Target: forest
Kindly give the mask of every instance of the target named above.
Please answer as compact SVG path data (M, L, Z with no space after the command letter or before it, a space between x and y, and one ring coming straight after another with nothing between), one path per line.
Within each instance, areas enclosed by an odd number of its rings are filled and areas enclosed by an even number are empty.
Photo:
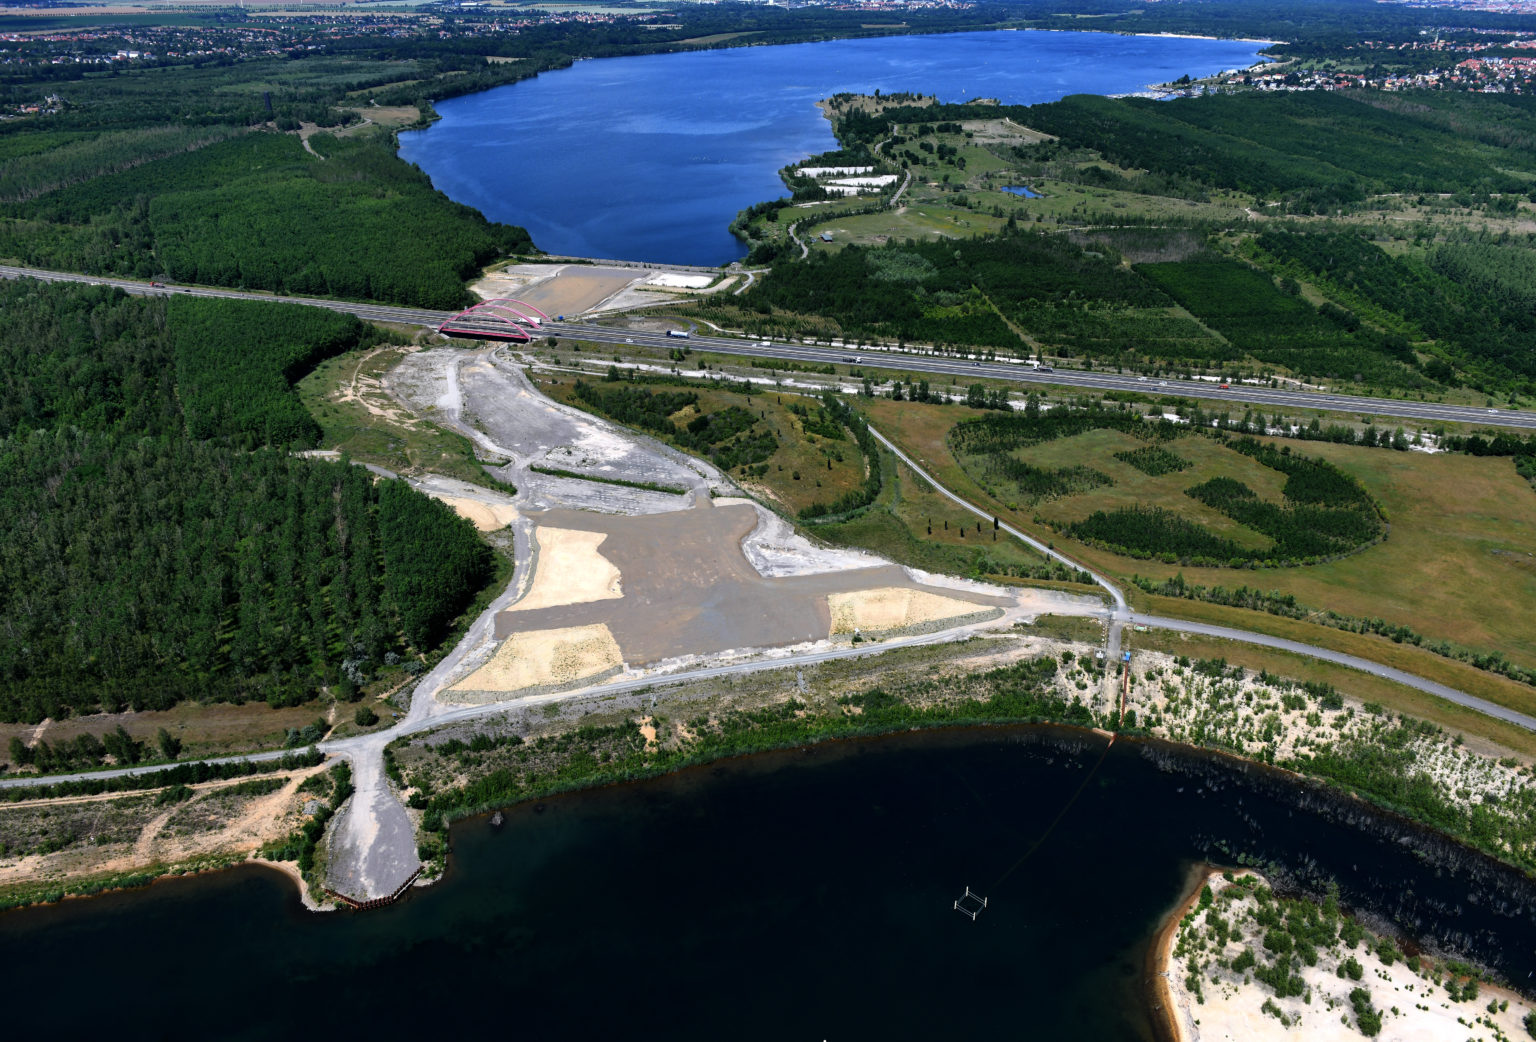
M488 223L478 212L447 200L433 189L425 175L397 159L388 140L380 137L339 138L317 135L309 141L325 160L306 154L296 136L249 132L80 179L0 208L0 254L33 266L296 294L368 299L450 311L465 303L464 281L495 257L532 247L522 229Z
M1521 382L1528 388L1536 384L1536 249L1513 242L1442 242L1419 255L1393 256L1360 235L1344 229L1314 231L1277 226L1266 230L1254 239L1255 253L1285 274L1314 282L1383 326L1413 338L1436 341L1424 372L1440 382L1490 384Z
M1183 177L1281 202L1292 213L1328 213L1382 192L1471 192L1527 194L1530 183L1516 172L1536 173L1536 160L1523 144L1536 129L1536 110L1522 98L1422 94L1410 99L1364 92L1303 91L1281 95L1227 94L1170 102L1077 95L1022 110L1019 122L1059 137L1067 145L1092 149L1119 166ZM1505 131L1495 142L1467 133L1464 124L1475 120Z
M1429 382L1412 367L1415 360L1405 337L1364 328L1357 316L1329 304L1319 308L1277 286L1270 275L1231 258L1205 252L1183 261L1137 265L1137 269L1244 354L1300 375L1305 381L1323 378L1368 382L1376 386L1421 388Z
M1066 354L1147 356L1174 359L1236 358L1232 351L1192 322L1165 314L1173 300L1148 280L1118 264L1104 247L1089 251L1063 237L1015 228L998 237L949 241L907 241L874 248L851 246L834 253L817 253L807 260L780 259L747 299L758 312L826 315L836 319L846 335L879 337L899 341L988 347L1025 354L1029 349L1008 323L1046 336Z
M1055 135L1042 142L989 145L990 160L1009 165L1013 176L1084 187L1086 199L1065 216L1047 211L1024 233L1016 210L1001 233L981 238L820 250L805 261L785 250L748 299L758 314L748 325L809 326L814 315L834 320L841 335L1020 353L1036 342L1045 354L1150 372L1195 371L1267 377L1281 374L1382 392L1439 393L1462 385L1493 396L1532 393L1536 361L1536 244L1518 229L1477 228L1476 218L1507 223L1533 197L1536 106L1523 96L1448 92L1223 93L1164 102L1079 96L1039 105L925 104L912 97L879 108L839 105L833 126L845 150L916 141L944 126L966 143L965 121L1006 121ZM1144 193L1215 206L1223 192L1243 192L1251 224L1213 216L1154 217L1110 193ZM1391 221L1345 223L1363 210L1393 212ZM1288 214L1330 215L1330 222L1291 223ZM972 177L965 186L985 193L998 182ZM1413 217L1414 208L1456 221Z
M489 551L467 523L399 482L379 482L359 467L292 456L287 445L305 440L280 419L293 414L278 383L315 358L358 342L364 327L340 316L258 304L266 324L225 301L133 299L95 286L0 284L7 324L0 328L0 357L18 373L0 399L0 523L10 535L0 550L0 600L8 606L0 643L0 720L33 722L78 713L169 707L183 700L265 700L274 705L300 704L328 683L349 690L379 668L431 647L494 571ZM249 379L277 421L238 409L241 381ZM230 351L244 368L221 376Z
M197 440L223 436L242 444L311 447L317 443L319 428L292 390L294 382L321 360L354 349L369 346L379 340L379 333L352 316L308 306L190 297L172 297L167 303L167 329L175 361L177 396L185 417L188 435Z

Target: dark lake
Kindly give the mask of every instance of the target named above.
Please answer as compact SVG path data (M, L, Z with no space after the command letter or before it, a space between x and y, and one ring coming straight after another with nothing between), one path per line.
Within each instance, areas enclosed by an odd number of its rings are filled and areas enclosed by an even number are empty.
M1017 729L912 735L774 754L514 809L499 830L480 818L455 828L449 878L379 913L314 915L302 911L286 880L251 869L0 916L9 1036L272 1039L301 1028L363 1038L968 1039L1147 1039L1143 962L1149 937L1199 859L1275 861L1278 878L1305 885L1336 878L1345 903L1476 951L1521 984L1536 966L1536 901L1526 880L1337 797L1316 795L1253 767L1149 745L1064 732ZM951 907L968 884L990 902L974 923Z
M1149 84L1252 65L1263 45L1255 42L1047 31L993 31L726 49L584 61L513 85L437 103L442 119L426 130L400 134L401 156L423 168L442 192L498 221L527 226L539 248L555 254L707 265L728 263L746 252L726 229L739 209L785 194L778 168L837 145L815 102L839 92L913 91L956 102L984 96L1019 105L1054 100L1073 93L1113 94L1141 91Z

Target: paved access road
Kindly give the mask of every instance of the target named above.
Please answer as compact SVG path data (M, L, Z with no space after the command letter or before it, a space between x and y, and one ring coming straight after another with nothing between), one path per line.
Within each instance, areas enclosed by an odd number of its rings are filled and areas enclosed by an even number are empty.
M1146 378L1078 370L1039 371L1017 363L972 361L941 356L865 347L836 348L694 334L688 342L693 348L723 354L824 364L854 360L863 367L950 378L959 383L985 378L1029 385L1103 391L1125 391L1226 402L1262 410L1322 410L1432 423L1462 423L1536 431L1536 412L1462 406L1241 385L1224 388L1214 381ZM176 294L303 304L351 314L371 321L436 328L452 316L448 312L201 287L157 286L140 281L0 265L0 277L79 282L113 286L137 295ZM548 322L541 334L600 342L676 348L679 341L666 335L573 322Z

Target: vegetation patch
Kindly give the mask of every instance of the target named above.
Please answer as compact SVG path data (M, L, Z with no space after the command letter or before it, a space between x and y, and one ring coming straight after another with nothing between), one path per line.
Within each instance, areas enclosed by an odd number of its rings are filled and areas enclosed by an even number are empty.
M1158 445L1149 445L1138 449L1115 453L1113 457L1152 477L1158 477L1187 469L1192 465L1189 461Z

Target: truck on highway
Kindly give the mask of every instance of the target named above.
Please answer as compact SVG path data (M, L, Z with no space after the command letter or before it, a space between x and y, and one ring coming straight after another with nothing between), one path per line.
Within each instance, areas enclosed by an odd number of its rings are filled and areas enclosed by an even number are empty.
M691 336L691 332L687 330L668 329L667 335L674 338L689 339Z

